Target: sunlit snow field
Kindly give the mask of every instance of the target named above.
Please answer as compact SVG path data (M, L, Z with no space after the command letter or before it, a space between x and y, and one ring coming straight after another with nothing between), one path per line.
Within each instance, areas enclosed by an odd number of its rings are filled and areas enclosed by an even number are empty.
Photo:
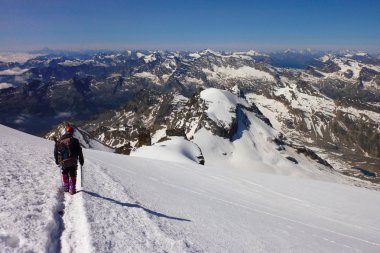
M53 142L48 141L1 126L0 133L1 201L0 247L3 252L49 251L78 252L272 252L380 252L380 219L379 192L337 183L257 172L253 170L172 162L120 155L92 150L84 150L85 159L83 188L74 196L65 195L60 191L59 171L52 158ZM63 218L57 213L64 210Z

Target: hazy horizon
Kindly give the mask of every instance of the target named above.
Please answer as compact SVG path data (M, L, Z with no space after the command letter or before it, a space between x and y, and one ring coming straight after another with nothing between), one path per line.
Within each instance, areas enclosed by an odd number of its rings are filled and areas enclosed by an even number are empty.
M380 8L380 1L366 0L359 1L349 0L312 1L300 0L282 1L278 0L258 1L237 0L232 2L227 0L189 1L117 0L106 2L100 0L84 1L69 0L65 1L48 1L40 0L30 1L14 0L12 1L3 1L0 11L0 51L24 51L38 50L46 47L58 50L97 50L101 49L118 50L136 49L193 51L208 48L218 51L234 51L254 49L259 51L292 49L339 50L347 49L372 52L380 52L380 35L377 31L380 24L380 16L377 12Z
M34 48L27 50L4 50L0 49L0 53L6 54L9 53L19 54L25 53L29 54L43 51L62 52L86 52L90 51L99 52L113 51L117 52L128 51L157 51L180 52L197 52L205 50L212 50L218 52L246 52L251 50L263 53L270 53L283 52L288 50L293 51L301 52L303 51L332 53L343 52L365 52L371 54L380 54L380 50L368 50L361 48L315 48L297 47L261 48L257 48L253 47L247 48L228 48L216 47L182 48L158 48L148 47L144 48L134 47L103 48L99 47L99 48L94 47L90 48L64 47L60 48L50 47L44 46L46 47Z

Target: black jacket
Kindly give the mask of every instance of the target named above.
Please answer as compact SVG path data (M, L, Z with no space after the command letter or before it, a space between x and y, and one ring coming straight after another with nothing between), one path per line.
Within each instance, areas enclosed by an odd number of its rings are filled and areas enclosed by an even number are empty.
M71 140L70 142L72 146L72 150L71 148L70 150L76 159L79 159L79 162L82 166L84 162L84 159L81 146L80 145L79 140L75 138L69 133L65 133L58 141L58 142L63 139L67 138L71 138ZM54 157L55 159L57 165L58 163L58 155L57 144L56 142L54 149Z

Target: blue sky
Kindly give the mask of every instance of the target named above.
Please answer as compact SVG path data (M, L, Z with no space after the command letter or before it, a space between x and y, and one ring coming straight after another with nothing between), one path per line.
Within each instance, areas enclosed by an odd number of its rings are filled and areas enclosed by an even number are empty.
M24 51L46 47L57 49L168 49L190 50L209 48L221 50L268 49L304 48L323 49L356 49L380 52L380 1L362 0L358 1L348 0L269 0L255 1L235 0L231 1L219 0L123 0L94 0L90 1L72 0L0 0L0 51Z

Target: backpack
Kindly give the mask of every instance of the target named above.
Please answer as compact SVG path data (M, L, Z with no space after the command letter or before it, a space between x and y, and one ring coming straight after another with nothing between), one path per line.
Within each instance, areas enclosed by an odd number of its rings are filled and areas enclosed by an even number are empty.
M72 167L77 165L77 160L73 151L72 137L67 137L69 138L62 139L57 142L58 161L64 169L65 168Z

